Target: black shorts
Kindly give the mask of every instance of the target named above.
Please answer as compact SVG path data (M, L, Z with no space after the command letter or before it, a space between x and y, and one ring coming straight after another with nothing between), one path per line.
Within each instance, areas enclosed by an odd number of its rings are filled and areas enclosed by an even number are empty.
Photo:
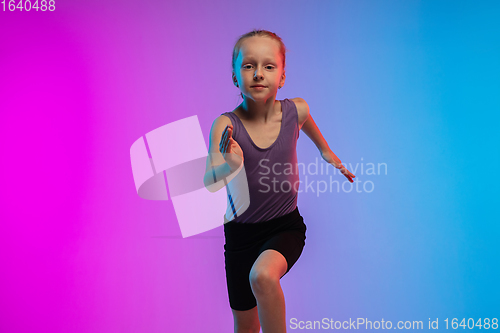
M230 307L235 310L242 311L252 309L257 303L250 286L249 273L255 261L262 252L268 249L273 249L279 252L285 257L288 266L285 274L289 271L301 255L306 240L306 227L297 207L291 213L266 221L251 223L228 222L224 224L225 243L224 247L225 265L227 285Z

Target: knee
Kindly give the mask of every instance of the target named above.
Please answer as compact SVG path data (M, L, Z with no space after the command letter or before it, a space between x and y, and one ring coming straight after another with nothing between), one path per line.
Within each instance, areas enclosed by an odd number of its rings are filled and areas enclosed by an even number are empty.
M279 278L273 276L264 270L254 270L252 269L249 276L250 282L251 287L253 292L256 297L270 294L276 287L279 283Z

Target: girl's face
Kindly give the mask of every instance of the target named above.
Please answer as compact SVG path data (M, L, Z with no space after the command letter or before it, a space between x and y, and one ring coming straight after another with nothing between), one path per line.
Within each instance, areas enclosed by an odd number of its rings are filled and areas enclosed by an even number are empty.
M285 78L283 71L283 61L281 56L278 42L268 37L255 36L244 39L242 42L238 56L235 62L235 66L233 74L233 80L235 84L237 83L242 93L248 98L255 100L266 100L276 95L279 86L284 84ZM260 85L264 87L255 86Z

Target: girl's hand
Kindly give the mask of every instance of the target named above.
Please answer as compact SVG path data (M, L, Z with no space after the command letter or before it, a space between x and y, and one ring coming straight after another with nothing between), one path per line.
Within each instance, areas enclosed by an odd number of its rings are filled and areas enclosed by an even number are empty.
M339 169L342 174L352 183L355 176L343 166L339 158L329 149L328 150L322 151L321 150L321 155L323 159L327 162L331 164L336 168Z
M223 156L225 161L229 166L232 172L236 171L240 167L243 162L243 153L241 148L239 145L232 137L233 125L227 125L223 132L221 136L221 140L219 145L219 149Z

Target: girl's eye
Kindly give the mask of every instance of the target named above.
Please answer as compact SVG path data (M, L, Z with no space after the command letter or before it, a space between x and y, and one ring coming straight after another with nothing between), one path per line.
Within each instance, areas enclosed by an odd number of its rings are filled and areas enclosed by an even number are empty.
M266 68L271 70L275 68L273 67L275 66L269 65L267 66L266 67ZM242 67L245 68L245 69L250 67L254 67L251 65L246 65Z

